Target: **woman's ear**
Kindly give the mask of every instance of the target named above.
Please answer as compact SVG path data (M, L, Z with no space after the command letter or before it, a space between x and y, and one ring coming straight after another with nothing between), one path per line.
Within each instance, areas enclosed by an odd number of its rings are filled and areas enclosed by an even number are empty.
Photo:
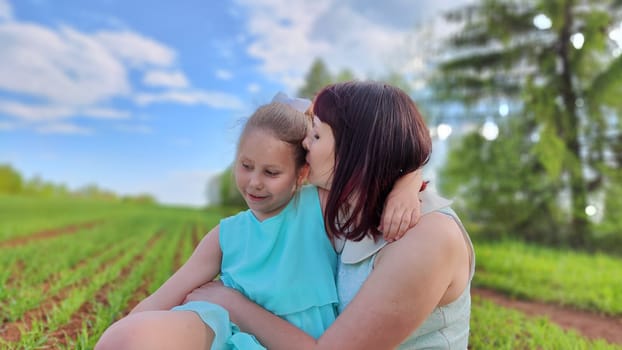
M299 168L298 175L296 183L297 188L300 188L305 182L308 176L310 168L308 164L304 164L300 169Z

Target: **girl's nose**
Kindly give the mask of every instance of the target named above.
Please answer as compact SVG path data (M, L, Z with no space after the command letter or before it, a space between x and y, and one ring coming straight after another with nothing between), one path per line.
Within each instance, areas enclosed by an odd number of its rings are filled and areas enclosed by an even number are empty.
M302 145L304 149L308 151L309 149L309 135L307 135L303 140Z
M260 189L262 187L262 183L259 175L255 174L251 175L249 182L250 185L254 188Z

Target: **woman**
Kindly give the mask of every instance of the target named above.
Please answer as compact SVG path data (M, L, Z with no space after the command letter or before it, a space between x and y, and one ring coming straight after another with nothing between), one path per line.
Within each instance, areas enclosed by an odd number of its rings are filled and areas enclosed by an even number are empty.
M388 244L377 229L382 205L395 182L401 175L419 168L428 161L431 150L431 142L427 128L413 101L401 90L389 85L372 82L346 82L325 87L317 96L313 105L314 118L312 131L304 141L310 166L309 182L318 186L327 230L340 254L338 270L339 317L317 341L233 291L213 282L191 294L187 300L207 300L222 305L229 311L232 321L242 329L255 335L263 345L272 350L285 349L409 349L427 348L466 349L468 342L470 307L470 286L475 264L472 245L464 228L445 200L425 191L420 194L423 215L416 226L408 230L403 238Z

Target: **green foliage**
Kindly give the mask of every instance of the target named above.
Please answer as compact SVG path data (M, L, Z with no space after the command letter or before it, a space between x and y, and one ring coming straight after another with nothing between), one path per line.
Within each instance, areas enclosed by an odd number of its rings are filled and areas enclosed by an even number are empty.
M539 159L528 156L534 146L531 136L533 127L522 118L507 118L499 127L499 137L493 141L487 141L476 131L461 138L453 140L446 164L439 172L439 184L441 192L457 196L455 207L467 222L473 223L478 233L490 237L502 237L509 232L513 235L519 235L523 238L548 243L558 243L563 240L564 229L558 225L562 215L559 208L555 205L556 181L548 177Z
M546 170L549 177L554 179L559 177L561 175L563 166L563 157L559 156L564 154L564 146L563 142L555 133L554 129L548 125L543 127L540 136L541 142L537 142L533 150L539 161Z
M13 194L21 192L22 188L23 182L21 175L14 169L10 165L6 164L0 164L0 193L13 193Z
M308 72L305 77L305 81L303 85L298 91L298 96L311 99L324 87L330 84L347 81L356 80L357 78L355 74L350 70L346 68L343 69L336 74L331 73L326 64L321 58L316 58L313 62ZM377 80L386 82L399 87L405 91L410 92L411 88L404 76L395 72L389 72L384 76L375 79Z
M600 209L603 213L603 219L595 225L595 238L603 249L607 247L611 250L622 246L622 223L622 201L619 199L622 198L622 174L618 172L609 174L608 178L615 179L612 181L607 181L604 185L604 198Z
M452 51L441 64L432 85L437 98L495 112L500 100L507 101L514 112L510 118L521 120L517 129L498 136L514 140L494 141L495 147L502 147L504 155L492 150L486 142L465 141L462 147L454 147L443 176L449 177L446 188L455 191L458 183L463 185L462 195L476 197L468 200L473 205L470 209L484 212L476 215L480 221L487 217L493 221L493 229L547 242L564 242L579 247L588 247L594 243L596 224L586 216L585 209L593 200L602 204L609 188L621 180L612 173L620 172L622 157L617 156L620 145L622 103L619 98L622 91L622 59L613 52L617 46L608 36L622 14L621 4L605 0L593 0L588 7L582 2L572 2L560 0L548 1L484 0L449 13L448 18L463 27L447 42L447 49ZM551 20L552 28L537 28L534 24L535 15L545 15ZM514 197L517 203L513 204L516 219L507 218L507 205L498 201ZM581 32L586 39L581 48L573 47L571 35ZM610 211L604 211L603 222L613 222ZM511 158L511 171L495 169L508 165L508 160L503 158ZM484 163L473 163L470 168L463 163L465 158ZM495 185L481 185L483 177ZM532 201L535 212L524 205ZM495 226L505 217L507 225ZM525 188L537 188L543 193L536 193ZM536 216L527 220L523 213ZM484 203L484 196L493 203ZM463 147L477 147L464 151ZM498 119L499 124L509 123Z
M15 194L31 196L44 199L61 198L81 198L102 201L120 202L118 201L152 205L156 203L156 199L151 194L143 194L120 196L112 191L100 188L97 184L88 184L74 191L69 190L67 186L63 184L58 184L47 181L36 175L30 179L24 179L20 173L9 165L0 165L0 195L5 194Z
M231 167L228 167L223 173L219 175L220 189L220 205L224 206L240 208L245 208L246 204L235 183L234 175L233 175Z
M298 90L298 96L312 99L315 95L320 89L329 84L333 82L333 78L331 74L323 60L317 57L312 64L310 69L305 78L305 84Z

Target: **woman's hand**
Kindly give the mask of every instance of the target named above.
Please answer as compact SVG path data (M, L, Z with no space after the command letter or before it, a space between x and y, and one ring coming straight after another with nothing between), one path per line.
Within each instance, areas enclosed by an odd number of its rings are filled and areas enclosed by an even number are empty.
M406 174L397 180L391 192L387 197L381 218L381 223L378 229L383 233L383 237L387 242L392 242L401 238L407 230L413 227L419 221L421 210L421 204L418 195L423 183L421 175L421 170L419 170Z

